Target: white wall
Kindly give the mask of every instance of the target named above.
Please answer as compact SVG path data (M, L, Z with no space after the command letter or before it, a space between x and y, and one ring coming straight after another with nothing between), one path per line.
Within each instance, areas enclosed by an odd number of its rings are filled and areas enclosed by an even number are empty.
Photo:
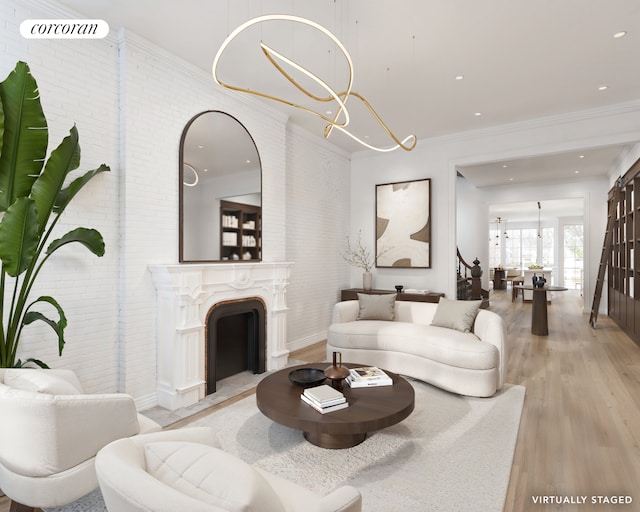
M375 286L382 288L392 288L396 284L445 292L448 297L455 297L456 216L456 167L466 165L583 149L591 147L640 141L640 101L627 104L544 118L449 136L419 141L415 150L410 153L396 152L385 154L358 153L352 157L352 202L351 231L354 236L360 228L370 244L374 241L375 184L428 177L432 178L432 268L424 270L406 270L376 269ZM586 220L589 224L589 252L598 256L590 258L589 269L584 272L591 285L585 294L592 295L606 220L606 205L602 202L608 188L604 181L602 194L597 197L595 191L590 192L590 200L594 202L588 208L594 218ZM486 211L475 217L476 225L468 228L484 233L486 229ZM482 243L475 252L469 243L467 251L479 256L482 261L488 261L486 243ZM359 284L359 272L353 270L352 285ZM468 189L465 198L473 194Z
M288 313L288 336L292 350L326 338L326 331L331 322L332 307L339 299L339 290L349 286L349 271L341 255L349 229L350 163L346 155L334 153L324 140L318 139L299 129L290 129L287 138L287 235L286 250L288 259L294 262L287 294L287 299L290 309Z

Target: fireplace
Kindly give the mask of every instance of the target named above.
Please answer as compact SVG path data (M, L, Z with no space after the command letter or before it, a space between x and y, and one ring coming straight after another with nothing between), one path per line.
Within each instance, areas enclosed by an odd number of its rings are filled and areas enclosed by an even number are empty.
M265 372L265 351L266 347L265 332L265 310L264 303L258 298L248 298L217 303L209 312L206 325L206 395L216 392L216 382L225 378L246 371L256 374Z
M149 267L157 293L157 386L156 391L159 405L171 410L189 406L204 398L209 391L209 380L207 331L209 317L215 314L216 305L239 303L245 308L250 301L257 301L263 308L263 321L258 322L264 330L263 342L264 348L258 346L257 353L263 354L264 362L258 362L258 371L281 369L286 365L289 352L286 341L286 326L287 318L286 293L291 267L290 263L247 262L237 263L155 265Z

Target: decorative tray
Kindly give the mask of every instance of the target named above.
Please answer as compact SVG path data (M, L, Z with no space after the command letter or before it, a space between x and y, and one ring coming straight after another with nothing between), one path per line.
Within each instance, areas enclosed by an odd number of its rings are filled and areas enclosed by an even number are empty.
M296 385L306 388L317 386L323 384L326 378L323 370L315 368L301 368L290 372L288 376L291 382Z

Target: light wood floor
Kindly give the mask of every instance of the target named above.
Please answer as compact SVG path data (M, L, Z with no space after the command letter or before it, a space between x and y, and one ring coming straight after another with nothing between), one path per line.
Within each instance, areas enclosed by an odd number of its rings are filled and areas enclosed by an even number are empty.
M555 293L549 308L549 337L534 336L530 332L531 304L511 303L511 290L491 292L491 310L502 315L507 324L510 354L506 382L527 386L526 396L506 503L505 512L590 511L640 511L640 349L605 316L601 316L595 330L588 325L588 315L581 312L582 300L576 292ZM586 497L587 505L536 504L533 499L538 496ZM291 354L296 359L312 362L326 360L322 343ZM631 496L634 502L628 506L592 504L594 498L620 495ZM0 498L0 512L9 511L6 499ZM224 407L250 393L216 407ZM171 427L177 428L188 424L186 420Z

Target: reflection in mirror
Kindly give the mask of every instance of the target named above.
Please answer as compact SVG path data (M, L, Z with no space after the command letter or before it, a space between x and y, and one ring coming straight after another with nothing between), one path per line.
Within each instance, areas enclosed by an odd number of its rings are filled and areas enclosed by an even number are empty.
M180 222L179 243L179 262L246 261L261 260L262 217L261 212L261 164L255 144L245 127L231 115L217 111L206 111L192 118L183 131L180 148L179 191Z

